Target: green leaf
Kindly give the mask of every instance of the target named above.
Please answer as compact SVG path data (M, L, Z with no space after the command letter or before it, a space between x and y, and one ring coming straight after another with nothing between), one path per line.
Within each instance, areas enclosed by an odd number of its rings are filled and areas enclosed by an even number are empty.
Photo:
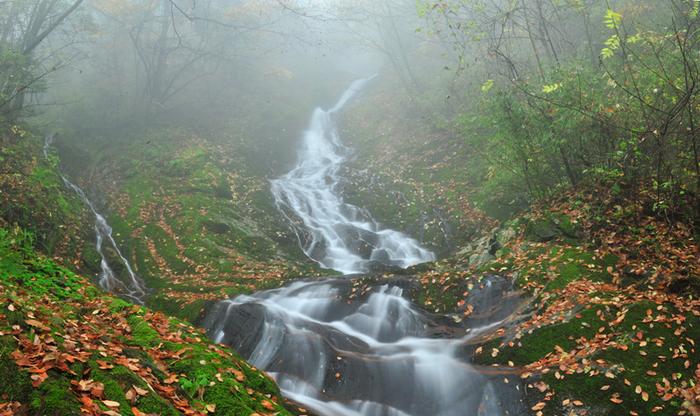
M483 93L487 93L492 88L494 84L494 80L490 79L489 79L481 86L481 90Z
M622 15L618 13L613 11L612 9L608 9L604 18L604 22L607 28L613 29L618 28L622 21Z
M609 58L613 56L615 51L620 47L620 40L617 35L613 35L608 39L604 43L606 47L601 50L601 54L604 59Z
M542 92L548 94L553 92L559 89L562 85L562 83L554 83L556 84L544 85L542 91Z

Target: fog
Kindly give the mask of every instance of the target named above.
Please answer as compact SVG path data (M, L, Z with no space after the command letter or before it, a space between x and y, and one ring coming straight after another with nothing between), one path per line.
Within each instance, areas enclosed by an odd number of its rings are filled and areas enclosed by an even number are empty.
M307 408L317 416L495 416L536 414L697 414L698 364L688 343L697 327L697 241L700 217L700 0L0 0L0 267L0 291L7 306L0 315L0 368L13 372L9 389L0 389L0 414L117 414L307 414ZM208 342L190 323L241 355L231 355ZM586 321L597 319L610 323L594 330ZM634 351L662 359L641 361Z
M427 84L443 73L445 64L438 61L445 51L441 44L419 32L426 22L418 17L414 1L359 2L223 1L92 1L86 2L44 42L36 56L46 74L41 80L45 83L27 98L32 111L56 129L78 136L124 134L119 130L160 126L212 129L236 124L243 129L268 129L273 134L288 131L298 133L311 109L317 105L328 106L352 80L376 74L380 76L376 88L388 88L415 98Z

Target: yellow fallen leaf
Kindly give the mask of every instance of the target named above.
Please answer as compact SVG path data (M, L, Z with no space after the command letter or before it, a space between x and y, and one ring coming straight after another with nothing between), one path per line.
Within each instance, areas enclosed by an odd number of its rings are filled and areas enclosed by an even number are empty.
M108 407L119 407L120 405L120 403L115 401L109 400L103 400L102 403L104 404Z

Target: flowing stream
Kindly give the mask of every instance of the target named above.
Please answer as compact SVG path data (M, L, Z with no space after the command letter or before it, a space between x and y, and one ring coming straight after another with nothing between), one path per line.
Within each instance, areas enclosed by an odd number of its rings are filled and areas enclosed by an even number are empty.
M282 177L272 181L271 188L278 207L288 217L296 232L302 247L307 256L318 262L321 266L348 274L368 272L373 263L396 266L404 268L436 259L433 253L421 247L417 241L398 231L381 228L366 210L344 202L339 192L342 178L337 174L351 151L341 143L335 122L335 116L372 78L355 81L342 96L335 106L327 111L320 108L314 110L308 130L304 133L297 164L292 170Z
M416 307L404 297L412 286L410 279L374 282L362 287L360 280L351 276L327 281L298 281L286 287L218 302L208 312L203 325L215 341L230 345L254 365L269 372L277 381L284 395L321 416L500 416L520 414L523 409L520 398L520 381L516 374L478 368L469 363L475 345L483 334L497 329L515 310L507 280L494 277L472 292L468 301L474 308L474 317L458 324L449 318L430 314ZM272 190L280 210L290 221L306 254L324 267L350 275L370 271L374 263L403 267L433 260L435 255L401 232L381 228L366 210L344 202L340 194L339 170L350 152L340 141L334 117L370 81L366 79L354 82L334 107L327 111L317 108L312 115L309 129L304 133L297 165L287 174L272 182Z
M112 235L112 228L98 211L82 189L70 181L59 171L60 176L65 186L75 192L93 214L95 218L94 226L96 237L96 243L95 248L101 257L100 266L101 270L98 282L101 288L107 291L127 298L142 305L147 292L143 283L133 270L129 262L123 255ZM113 270L105 253L105 242L111 247L124 268L127 276L123 279ZM46 160L50 160L50 151L55 139L55 134L50 134L44 139L43 154Z

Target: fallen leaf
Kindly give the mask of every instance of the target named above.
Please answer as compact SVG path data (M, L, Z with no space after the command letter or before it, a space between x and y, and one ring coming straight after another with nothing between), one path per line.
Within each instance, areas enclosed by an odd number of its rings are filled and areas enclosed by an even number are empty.
M51 329L39 321L34 319L29 319L24 322L31 326L34 327L38 328L44 331L48 331Z
M115 408L120 406L120 403L115 401L109 400L102 400L102 403L106 405L108 407Z

